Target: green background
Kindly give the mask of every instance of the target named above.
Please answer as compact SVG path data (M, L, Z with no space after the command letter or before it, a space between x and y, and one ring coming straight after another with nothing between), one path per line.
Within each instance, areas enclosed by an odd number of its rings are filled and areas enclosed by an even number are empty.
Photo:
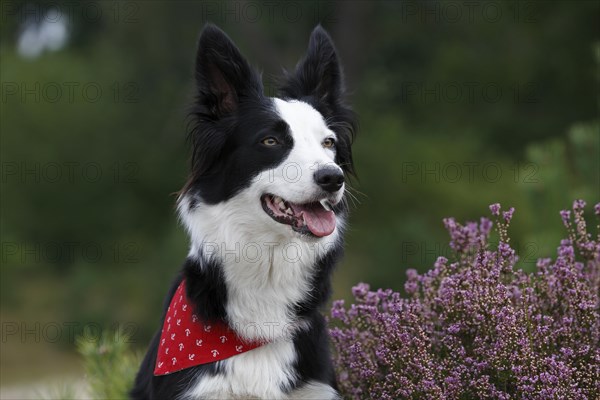
M557 212L582 197L592 204L600 200L598 103L600 8L597 1L375 2L160 1L30 2L26 13L22 2L3 1L0 45L2 93L0 114L2 171L1 210L1 302L2 336L0 366L2 387L80 371L72 337L84 328L122 327L133 333L134 346L143 349L159 322L159 308L168 285L186 256L188 240L175 215L173 194L184 184L188 164L187 109L193 97L192 69L199 30L209 20L227 31L253 65L261 68L268 95L283 68L292 69L305 50L310 32L319 21L332 35L345 68L349 98L359 116L360 128L353 150L359 179L352 183L355 200L348 231L346 256L334 275L335 298L349 298L350 287L359 281L402 291L406 268L429 269L436 257L450 252L441 218L472 220L487 214L490 202L517 208L511 232L524 269L533 270L536 258L552 254L564 232ZM26 25L57 4L68 18L68 40L64 48L27 59L16 50Z

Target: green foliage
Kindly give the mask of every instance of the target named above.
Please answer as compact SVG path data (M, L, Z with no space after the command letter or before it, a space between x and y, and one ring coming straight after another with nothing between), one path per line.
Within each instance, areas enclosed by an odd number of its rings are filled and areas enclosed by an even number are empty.
M78 350L83 357L85 370L91 397L95 399L128 399L128 392L132 386L135 375L139 367L141 357L130 348L131 336L121 330L104 332L99 340L90 340L91 334L84 334L77 341Z
M597 119L586 123L577 123L570 128L564 138L554 138L528 146L526 153L529 161L535 168L535 175L532 180L526 183L521 182L518 188L526 200L527 208L526 216L532 229L531 233L522 236L521 240L528 244L528 248L522 250L531 254L529 260L532 268L535 259L551 252L555 243L560 240L560 225L556 219L546 217L557 213L552 211L560 208L564 208L571 198L579 198L600 199L600 142L599 137L600 123Z

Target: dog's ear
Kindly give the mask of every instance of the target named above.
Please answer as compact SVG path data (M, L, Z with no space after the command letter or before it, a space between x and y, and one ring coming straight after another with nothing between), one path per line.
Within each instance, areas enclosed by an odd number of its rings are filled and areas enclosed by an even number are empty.
M323 106L330 110L335 103L344 95L343 75L334 45L329 35L319 24L313 31L310 38L307 52L297 65L294 72L286 77L281 90L282 96L303 100L312 100L309 102Z
M204 113L217 118L233 113L238 109L240 103L246 98L254 98L262 96L263 88L261 80L258 74L249 64L229 37L217 27L211 24L207 24L202 32L199 42L196 60L195 74L198 92L198 103L204 109Z
M334 44L326 31L319 25L312 31L306 55L300 61L296 67L294 72L285 76L280 92L282 97L300 100L309 103L322 114L330 128L335 131L338 137L338 143L336 155L336 161L347 174L355 175L352 158L351 147L357 126L355 115L349 107L344 103L344 96L345 92L343 74Z

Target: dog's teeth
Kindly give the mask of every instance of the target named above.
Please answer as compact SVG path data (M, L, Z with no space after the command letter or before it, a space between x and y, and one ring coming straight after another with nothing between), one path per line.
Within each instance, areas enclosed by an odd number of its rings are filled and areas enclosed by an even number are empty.
M328 201L325 199L324 199L320 201L321 205L328 211L332 211L331 206L330 206Z

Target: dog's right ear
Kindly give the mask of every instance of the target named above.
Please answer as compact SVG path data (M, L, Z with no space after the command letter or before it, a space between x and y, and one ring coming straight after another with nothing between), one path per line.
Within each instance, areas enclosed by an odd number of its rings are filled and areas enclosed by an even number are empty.
M261 79L257 73L249 64L229 37L217 27L211 24L207 24L202 32L199 42L196 60L195 74L197 85L199 105L203 108L203 113L213 117L218 118L234 113L245 98L256 98L262 96L263 90Z

